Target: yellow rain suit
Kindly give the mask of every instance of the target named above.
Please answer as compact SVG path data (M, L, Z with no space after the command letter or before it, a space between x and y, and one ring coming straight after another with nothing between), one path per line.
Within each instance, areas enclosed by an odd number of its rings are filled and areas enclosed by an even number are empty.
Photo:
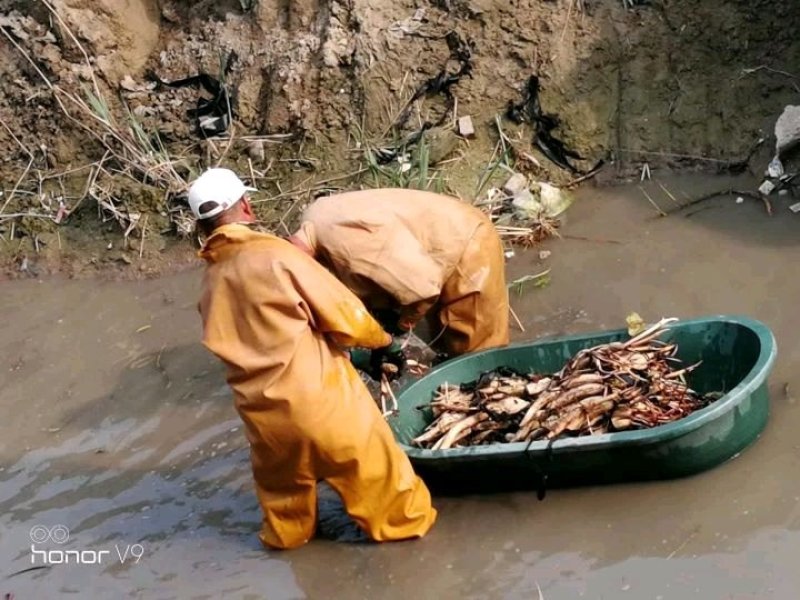
M233 389L236 407L245 425L258 499L264 516L260 538L266 546L285 549L300 546L313 536L316 524L316 484L324 479L341 495L348 514L373 539L380 542L424 536L437 518L428 489L416 474L342 347L357 346L371 348L386 346L391 338L366 311L362 303L324 268L289 243L271 235L258 233L242 225L223 225L210 236L199 255L208 262L199 307L204 327L203 344L227 365L227 381Z
M370 308L394 308L400 310L401 320L409 329L433 308L438 315L446 349L453 355L507 344L509 340L509 304L505 276L502 244L491 221L478 209L457 199L428 192L403 189L377 189L345 193L318 199L305 210L299 230L293 235L313 251L320 262L327 267Z

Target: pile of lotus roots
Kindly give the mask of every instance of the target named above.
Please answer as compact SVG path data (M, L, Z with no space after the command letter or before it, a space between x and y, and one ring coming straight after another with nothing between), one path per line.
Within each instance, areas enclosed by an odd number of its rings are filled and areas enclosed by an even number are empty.
M677 319L664 319L626 341L608 343L580 351L557 373L549 375L536 374L524 375L504 367L484 374L475 382L460 385L444 384L438 388L429 406L435 419L412 443L423 448L440 449L508 442L527 442L564 436L596 435L609 432L648 428L678 420L707 405L720 395L714 394L701 395L688 387L685 376L701 363L685 367L676 357L677 345L659 340L667 325Z

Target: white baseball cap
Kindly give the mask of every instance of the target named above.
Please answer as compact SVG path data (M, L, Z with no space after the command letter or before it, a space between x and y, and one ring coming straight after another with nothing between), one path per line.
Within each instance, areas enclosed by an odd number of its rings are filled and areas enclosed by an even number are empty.
M248 191L257 191L256 188L246 186L233 171L223 168L213 168L207 170L193 182L188 193L188 203L195 217L199 220L207 219L217 215L235 205L244 195ZM214 203L210 208L202 206L209 202ZM203 213L199 210L204 207Z

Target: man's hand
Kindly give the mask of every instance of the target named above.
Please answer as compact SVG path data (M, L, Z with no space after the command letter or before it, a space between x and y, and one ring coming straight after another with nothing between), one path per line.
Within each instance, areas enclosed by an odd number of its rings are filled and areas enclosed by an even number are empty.
M373 350L370 357L370 367L369 374L372 379L376 381L380 381L382 375L386 375L390 381L398 378L402 375L405 368L406 361L406 357L399 342L393 339L392 343L382 348Z

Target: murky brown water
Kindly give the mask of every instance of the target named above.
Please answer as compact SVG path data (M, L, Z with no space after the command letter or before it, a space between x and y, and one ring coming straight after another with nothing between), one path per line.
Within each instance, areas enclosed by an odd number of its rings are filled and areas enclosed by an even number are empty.
M776 216L769 219L757 203L720 200L693 216L651 220L654 210L635 187L586 192L570 211L565 235L621 241L617 244L570 239L551 242L552 284L512 300L529 336L619 327L627 313L635 309L647 319L739 312L766 321L780 343L778 362L772 377L773 411L763 438L735 460L702 475L680 481L552 491L542 503L531 493L437 499L440 521L424 541L387 545L348 545L319 540L290 553L263 552L254 537L261 517L252 491L245 442L218 364L198 345L199 321L195 308L200 271L145 283L27 282L2 284L0 349L2 432L0 439L0 593L14 592L17 599L76 595L93 598L432 598L539 598L602 598L703 599L795 598L800 579L800 480L797 467L799 415L791 393L800 389L797 313L800 219L776 201ZM99 556L100 564L61 564L9 576L31 566L31 528L59 524L69 528L69 542L46 547L82 551L86 563ZM678 198L725 185L722 181L686 178L664 181ZM514 258L508 269L511 277L538 271L536 252ZM646 187L666 210L671 202L654 182Z

